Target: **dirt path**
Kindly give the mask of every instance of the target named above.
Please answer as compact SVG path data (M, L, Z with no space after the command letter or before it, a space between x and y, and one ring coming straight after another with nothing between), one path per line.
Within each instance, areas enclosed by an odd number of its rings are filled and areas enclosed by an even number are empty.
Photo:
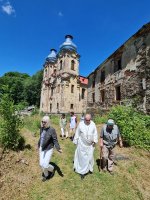
M2 200L27 200L33 199L38 200L42 199L44 200L53 198L59 200L67 199L71 200L75 199L88 200L99 199L100 195L102 200L109 200L107 199L115 200L119 199L130 200L136 200L141 199L146 200L150 199L150 176L149 172L150 164L150 154L142 150L138 150L134 148L125 148L121 149L117 148L116 152L118 156L118 166L115 166L116 176L112 177L108 174L99 173L97 166L95 163L94 172L92 175L88 175L84 181L81 181L79 176L73 172L72 167L73 156L75 148L71 141L59 139L63 151L62 155L55 151L52 160L60 169L64 175L64 178L56 171L54 178L46 182L41 182L41 171L38 162L38 154L37 145L38 137L35 137L33 133L24 129L22 132L26 139L26 143L31 149L27 148L23 151L18 152L8 151L4 153L0 162L0 189L1 193L0 198ZM99 156L98 144L95 153L95 161ZM121 160L120 154L125 157L130 159ZM114 193L115 190L119 192L119 195ZM58 133L59 133L58 127L55 127ZM101 126L97 127L99 131ZM109 189L109 193L105 192Z

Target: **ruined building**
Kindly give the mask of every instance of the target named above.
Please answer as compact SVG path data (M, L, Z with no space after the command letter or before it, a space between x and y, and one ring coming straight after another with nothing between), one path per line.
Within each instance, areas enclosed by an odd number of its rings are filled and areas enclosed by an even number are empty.
M72 41L72 36L68 35L66 36L66 40L60 47L58 55L54 49L52 49L50 54L47 58L44 65L44 70L41 99L40 111L49 112L53 113L62 112L66 113L72 111L80 113L88 109L90 111L99 112L104 110L108 110L111 106L119 104L122 105L132 105L142 112L150 114L150 22L144 26L111 55L90 74L87 78L79 76L79 59L80 57L77 51L76 45Z
M141 29L130 38L101 64L88 76L88 86L87 107L89 110L92 109L98 112L101 110L107 110L112 106L118 104L127 105L131 105L135 106L139 110L145 113L150 113L150 22L149 24L144 25Z
M73 37L70 35L66 35L66 39L64 43L60 47L58 54L55 49L51 49L50 53L46 59L44 66L43 80L41 94L40 111L48 113L67 113L73 111L77 113L85 112L87 104L87 86L88 82L87 78L79 75L79 60L80 56L77 52L77 47L72 41Z

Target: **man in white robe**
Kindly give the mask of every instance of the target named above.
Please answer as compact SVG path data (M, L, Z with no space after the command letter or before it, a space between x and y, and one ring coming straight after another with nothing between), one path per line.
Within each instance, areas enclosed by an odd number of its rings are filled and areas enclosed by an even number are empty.
M83 179L87 173L93 173L94 159L93 152L94 154L95 145L98 141L98 136L96 127L95 123L91 120L91 116L90 114L86 114L84 121L81 121L78 126L77 128L73 142L77 147L75 151L74 162L74 170L81 175L81 179Z

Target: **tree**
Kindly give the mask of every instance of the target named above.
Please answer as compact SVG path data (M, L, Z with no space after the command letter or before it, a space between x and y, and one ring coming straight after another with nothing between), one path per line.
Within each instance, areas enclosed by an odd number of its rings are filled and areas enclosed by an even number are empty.
M4 88L5 92L2 96L0 102L0 116L1 114L0 122L1 120L0 127L0 141L1 145L5 148L9 148L15 150L20 149L24 147L25 140L24 139L20 134L20 130L22 123L18 114L16 113L15 112L15 108L14 103L11 98L10 96L8 87L6 87ZM7 90L7 94L6 92Z

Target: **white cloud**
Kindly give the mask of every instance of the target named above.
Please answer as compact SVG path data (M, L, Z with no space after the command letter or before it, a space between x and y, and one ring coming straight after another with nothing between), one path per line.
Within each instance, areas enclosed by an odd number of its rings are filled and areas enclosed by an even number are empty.
M1 7L3 11L4 12L9 15L15 14L15 10L12 6L9 1L8 2L1 6Z
M62 17L63 15L63 14L60 10L58 13L58 16Z

